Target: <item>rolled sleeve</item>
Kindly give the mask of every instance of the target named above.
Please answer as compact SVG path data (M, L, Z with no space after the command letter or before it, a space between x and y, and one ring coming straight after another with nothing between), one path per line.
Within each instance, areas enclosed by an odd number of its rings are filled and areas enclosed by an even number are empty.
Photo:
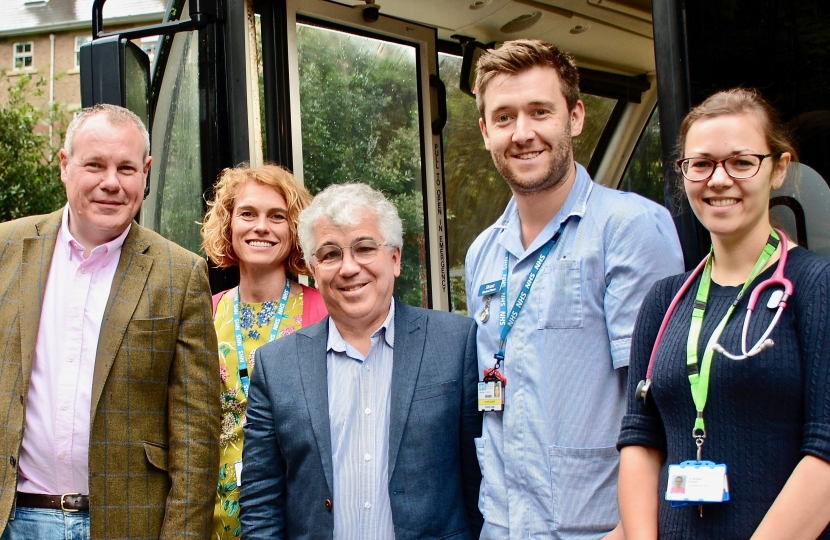
M606 258L606 290L604 302L604 310L611 348L612 361L615 369L628 366L631 346L631 338L637 313L646 294L657 280L683 272L683 261L682 252L673 223L667 210L644 200L637 204L629 205L631 210L621 217L618 226L609 228L610 232Z

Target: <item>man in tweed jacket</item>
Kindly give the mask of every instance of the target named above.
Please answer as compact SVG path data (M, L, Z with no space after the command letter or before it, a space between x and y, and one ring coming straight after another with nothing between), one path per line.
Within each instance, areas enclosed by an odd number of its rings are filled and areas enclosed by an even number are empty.
M3 540L69 538L207 538L214 504L220 423L217 351L205 261L133 222L140 205L150 164L148 135L141 121L128 110L106 104L82 110L68 129L65 149L61 151L61 174L67 190L68 205L56 213L0 224L0 497L0 528Z

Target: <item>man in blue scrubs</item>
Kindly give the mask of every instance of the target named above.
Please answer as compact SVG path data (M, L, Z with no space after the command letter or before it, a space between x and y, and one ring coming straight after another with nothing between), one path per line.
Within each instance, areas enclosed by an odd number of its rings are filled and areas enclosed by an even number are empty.
M483 436L475 442L484 477L478 503L485 519L481 539L593 539L623 537L616 528L619 518L616 489L619 457L615 445L624 410L630 339L641 301L655 280L684 271L681 248L668 210L633 193L623 193L595 184L582 166L574 162L572 138L581 134L586 109L579 98L578 73L572 58L554 46L540 41L510 41L480 58L476 85L481 129L487 149L514 194L502 216L476 239L466 257L468 312L477 320L479 367L480 386L479 405L486 409ZM493 389L498 387L505 404L493 406Z

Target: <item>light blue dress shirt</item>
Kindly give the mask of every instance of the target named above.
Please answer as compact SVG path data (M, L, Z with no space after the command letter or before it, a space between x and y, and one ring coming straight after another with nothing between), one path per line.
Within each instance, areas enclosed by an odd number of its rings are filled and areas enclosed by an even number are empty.
M570 218L559 241L540 270L526 303L507 339L502 373L507 377L504 412L485 412L482 437L475 442L484 478L478 503L485 519L481 539L598 539L615 527L619 519L617 503L618 454L615 445L625 407L626 375L631 336L641 301L655 280L684 271L681 251L673 221L666 209L633 193L623 193L594 184L584 168L577 164L577 177L564 205L526 251L521 243L521 226L515 201L511 200L501 218L478 237L468 251L465 268L469 314L478 322L479 373L493 365L499 339L499 294L491 298L489 319L484 323L479 319L487 298L477 295L481 286L501 279L505 252L509 252L508 311L515 301L539 251L566 219Z
M371 337L371 349L366 357L345 341L332 319L328 327L327 362L327 377L333 472L333 494L334 540L391 540L395 538L389 493L389 441L390 407L394 338L394 300L392 300L389 313L383 324Z

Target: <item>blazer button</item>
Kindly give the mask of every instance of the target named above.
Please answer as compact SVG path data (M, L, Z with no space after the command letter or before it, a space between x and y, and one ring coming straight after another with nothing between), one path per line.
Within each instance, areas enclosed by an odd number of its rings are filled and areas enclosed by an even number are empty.
M11 466L14 467L16 464L16 460L14 456L10 456L9 461Z
M331 511L333 507L333 504L331 500L330 499L326 499L324 504L327 511Z

